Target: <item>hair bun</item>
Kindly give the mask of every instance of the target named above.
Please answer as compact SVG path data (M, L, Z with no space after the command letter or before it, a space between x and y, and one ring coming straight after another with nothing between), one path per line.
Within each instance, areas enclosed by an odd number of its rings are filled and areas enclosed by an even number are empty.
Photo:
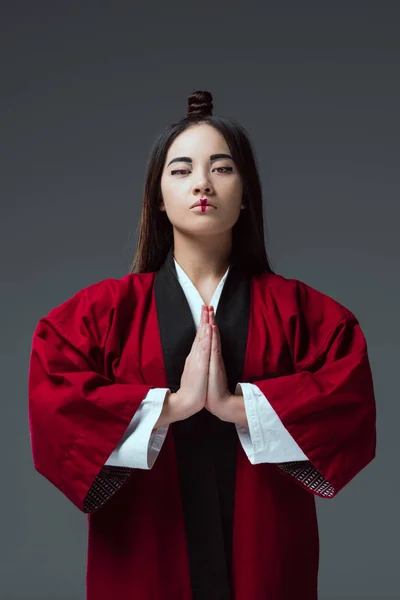
M207 91L194 91L188 98L188 102L187 117L210 116L213 114L213 98L211 93Z

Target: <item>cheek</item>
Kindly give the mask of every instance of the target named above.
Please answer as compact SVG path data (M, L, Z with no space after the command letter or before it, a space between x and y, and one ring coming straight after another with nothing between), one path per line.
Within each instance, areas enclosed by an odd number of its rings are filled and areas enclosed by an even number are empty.
M169 193L168 186L165 180L161 179L160 186L162 196L163 200L168 200Z
M161 180L161 191L162 195L166 202L169 200L173 201L174 199L182 197L184 194L184 186L180 185L176 181L166 180Z
M162 200L164 203L165 208L170 212L174 210L174 205L177 203L173 201L177 198L176 190L174 194L174 192L169 184L164 182L165 183L161 182L161 190Z
M238 197L242 197L243 188L242 179L237 175L235 176L229 176L222 182L223 186L224 192L232 198L237 199Z
M235 212L240 206L242 202L243 191L243 187L241 182L239 179L233 182L229 182L232 183L227 191L227 195L230 199L229 207Z

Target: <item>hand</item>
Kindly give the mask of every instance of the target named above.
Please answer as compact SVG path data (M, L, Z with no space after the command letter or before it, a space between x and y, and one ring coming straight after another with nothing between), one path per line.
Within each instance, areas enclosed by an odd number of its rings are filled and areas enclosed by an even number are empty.
M207 396L206 397L205 408L222 420L226 420L228 408L232 395L229 389L226 372L221 349L221 343L219 331L215 318L213 307L209 307L208 314L210 324L212 328L212 338L208 376Z
M178 421L186 419L204 408L206 399L208 375L211 347L212 333L211 325L208 322L208 313L203 305L200 324L189 354L186 359L181 378L180 387L176 393L167 393L164 402L163 408L158 420L153 429Z
M211 347L212 333L211 326L208 321L208 314L207 307L203 306L200 323L197 333L190 352L186 359L183 372L181 378L180 387L175 396L176 401L175 405L179 410L179 420L185 419L200 411L205 405L207 391L208 375Z

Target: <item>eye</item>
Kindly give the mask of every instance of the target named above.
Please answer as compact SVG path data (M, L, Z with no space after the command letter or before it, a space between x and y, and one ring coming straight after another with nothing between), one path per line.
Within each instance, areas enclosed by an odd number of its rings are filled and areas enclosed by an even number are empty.
M232 167L224 166L226 167L217 167L215 170L219 171L217 170L221 169L225 169L230 172L232 172L233 168L232 170Z
M171 175L180 174L189 172L189 170L185 169L176 169L171 171ZM232 172L233 168L229 166L226 166L222 167L218 167L213 170L221 172L221 171L219 170L224 169L229 172Z

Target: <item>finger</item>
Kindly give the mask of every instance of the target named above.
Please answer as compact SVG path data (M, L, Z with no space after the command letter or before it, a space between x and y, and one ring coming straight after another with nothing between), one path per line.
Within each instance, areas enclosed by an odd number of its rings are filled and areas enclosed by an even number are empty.
M201 336L201 340L205 339L207 335L207 328L206 326L209 322L209 313L208 307L207 305L203 305L202 307L201 322L202 331ZM212 331L210 331L210 336L211 338Z
M197 330L197 335L198 339L202 339L204 336L205 331L204 328L205 321L206 307L204 304L202 307L200 321L199 326Z
M205 331L204 330L204 322L203 324L204 316L203 318L204 307L202 307L200 322L198 327L196 333L191 349L191 353L194 352L201 341L203 339Z
M213 329L213 344L212 351L214 356L217 361L220 361L222 357L221 340L219 330L217 326L216 325L212 325Z
M211 353L214 355L216 352L218 348L218 344L216 330L215 325L211 325L212 329L212 334Z
M210 322L215 325L216 325L215 312L213 307L211 307L210 310Z
M212 328L212 340L210 350L210 361L209 370L210 374L213 374L218 364L218 345L216 331L214 328L216 326L211 326Z
M212 326L208 323L204 325L205 329L205 334L207 346L210 351L211 348L213 331L212 333Z
M199 331L201 327L205 321L205 307L203 304L202 306L200 320L198 331Z
M210 324L204 324L204 337L198 345L196 355L199 360L205 360L208 365L209 359L209 355L211 350L212 336L212 332Z
M214 310L211 310L210 313L210 322L214 329L215 326L216 337L216 341L219 346L220 344L220 338L219 329L216 322Z
M215 315L214 313L212 318L213 320L212 324L214 328L215 326L216 340L218 345L220 345L220 331L216 322Z
M211 305L209 308L209 321L211 329L211 335L212 343L216 344L215 343L214 336L215 338L214 329L215 325L216 325L215 321L215 317L214 313L213 308Z
M208 306L203 304L201 311L200 323L196 333L195 339L192 346L194 352L199 345L206 339L206 346L211 345L212 330L209 333L209 339L207 342L207 330L205 326L209 321L208 310Z

